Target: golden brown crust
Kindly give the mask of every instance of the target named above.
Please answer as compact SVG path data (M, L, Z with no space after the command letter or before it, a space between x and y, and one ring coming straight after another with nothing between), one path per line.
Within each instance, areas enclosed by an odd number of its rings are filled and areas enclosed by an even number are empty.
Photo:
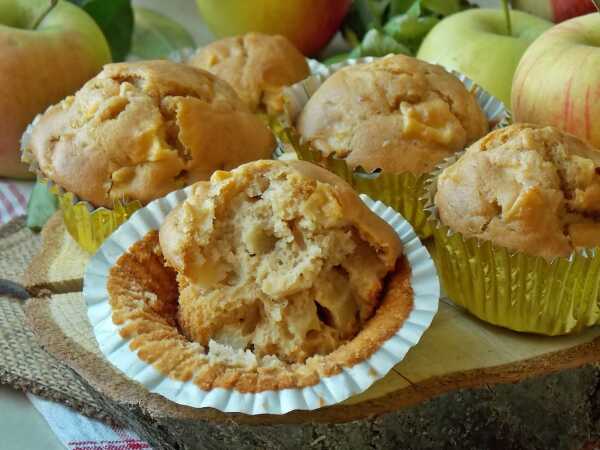
M314 164L303 161L299 161L291 160L284 163L304 175L336 187L337 197L341 204L346 216L353 224L359 228L361 232L369 242L376 243L383 250L381 254L386 256L386 264L392 264L402 252L402 245L393 229L382 219L373 213L360 199L348 183L328 170Z
M475 99L458 79L440 67L403 55L394 55L379 59L374 62L346 67L329 77L306 104L297 122L297 128L302 138L324 154L344 158L351 167L361 166L370 171L377 169L398 173L408 171L418 175L429 171L441 160L471 143L485 134L489 127L485 116Z
M600 151L583 141L556 128L527 124L516 124L509 127L492 132L471 146L459 160L444 170L438 178L435 202L442 222L453 230L468 236L489 240L499 245L533 255L547 257L566 256L579 247L597 247L600 243Z
M101 73L86 83L77 94L48 109L33 129L29 150L34 154L42 174L62 187L97 206L112 207L115 199L139 200L145 203L198 180L207 179L217 169L231 169L244 162L269 157L274 146L273 136L261 120L251 113L228 85L207 72L186 65L163 61L107 64Z
M287 364L250 370L211 363L200 344L188 341L181 333L174 320L177 303L176 293L177 287L173 271L166 266L160 254L157 232L153 231L131 247L117 262L110 272L108 287L114 322L121 327L120 336L131 340L130 348L138 351L139 357L170 378L182 381L192 381L202 389L222 388L235 389L241 392L254 392L311 386L319 382L319 378L337 374L345 367L350 367L368 358L401 327L412 309L412 290L410 284L410 268L405 258L399 260L396 269L389 279L379 307L357 336L327 355L318 355L310 358L303 364Z
M219 40L199 49L187 63L208 71L229 83L253 112L259 111L274 114L283 113L283 100L281 94L281 88L302 80L309 75L309 68L304 57L287 38L279 35L269 35L251 32L242 36L230 37Z

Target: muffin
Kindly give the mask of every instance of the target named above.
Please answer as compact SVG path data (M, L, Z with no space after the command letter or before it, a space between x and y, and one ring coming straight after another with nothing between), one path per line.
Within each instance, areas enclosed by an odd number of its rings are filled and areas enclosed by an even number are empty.
M359 166L369 171L378 169L395 173L408 172L419 175L431 170L444 158L465 147L484 135L488 130L488 120L475 99L457 78L440 67L403 55L391 55L367 64L358 64L346 67L336 72L326 80L308 101L298 119L297 128L302 140L324 154L343 158L352 169Z
M555 128L524 124L518 124L491 133L468 148L464 155L438 176L435 203L442 223L465 236L488 240L505 247L532 255L548 258L569 256L575 249L600 246L600 152L589 144Z
M421 238L429 237L432 231L421 200L424 184L429 172L442 160L484 135L490 126L505 116L505 110L500 103L465 79L468 90L459 78L440 67L403 55L389 55L383 58L367 58L332 67L330 76L324 79L313 77L295 85L286 93L286 122L278 132L281 141L301 159L318 163L345 179L355 189L387 204L404 216L411 224ZM479 101L489 109L489 119L480 107Z
M600 245L600 151L589 144L555 128L526 124L517 124L493 132L470 146L463 155L439 173L435 180L433 203L437 228L435 233L438 268L443 282L450 297L486 320L518 330L554 334L567 333L595 323L600 316L598 294L591 287L597 284L598 274L595 248Z
M233 168L244 162L269 157L275 144L269 129L251 112L228 85L211 74L187 65L163 61L107 64L100 74L86 83L76 94L51 107L36 120L25 143L24 154L33 160L41 177L48 179L61 188L96 207L115 208L116 204L136 202L141 205L194 182L208 179L215 170ZM66 223L74 237L93 234L94 230L76 230L76 226ZM106 230L89 246L93 250L111 230Z
M307 77L310 72L305 58L288 39L280 35L269 35L251 32L242 36L230 37L216 41L198 50L187 62L192 65L208 71L229 83L252 111L276 115L282 113L284 105L281 93L282 88L297 82Z
M323 169L305 162L259 161L243 165L230 172L216 171L210 181L196 183L186 200L170 212L159 233L151 232L120 258L109 274L108 288L114 323L123 326L121 334L130 338L140 357L171 378L186 379L193 372L194 382L203 389L232 388L247 392L310 386L317 383L320 377L332 375L367 358L402 325L412 307L409 268L402 254L402 246L394 230L365 206L354 191L340 179Z

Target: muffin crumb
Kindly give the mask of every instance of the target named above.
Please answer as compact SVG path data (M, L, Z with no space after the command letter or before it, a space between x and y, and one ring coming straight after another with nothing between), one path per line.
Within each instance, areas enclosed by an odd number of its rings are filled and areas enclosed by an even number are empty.
M171 213L160 231L160 241L167 262L177 271L180 288L178 320L182 331L190 339L208 347L210 358L212 340L220 356L248 364L247 351L258 357L257 364L262 366L261 357L275 356L285 363L301 363L314 354L328 354L355 336L373 314L381 298L386 275L393 270L400 252L400 242L392 229L367 209L347 185L322 169L307 163L263 161L244 165L230 173L216 172L209 184L201 184L187 201Z

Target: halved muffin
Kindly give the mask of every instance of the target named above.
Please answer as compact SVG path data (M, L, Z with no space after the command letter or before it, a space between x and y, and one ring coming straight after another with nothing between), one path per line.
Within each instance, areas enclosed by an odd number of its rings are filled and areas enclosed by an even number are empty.
M108 285L115 323L123 325L122 334L132 338L141 358L175 379L191 379L202 388L223 387L249 392L313 385L323 376L332 375L367 358L402 325L411 308L410 268L402 255L401 244L393 229L368 209L345 182L323 169L304 162L259 161L243 165L231 172L216 172L210 181L196 184L190 196L170 213L160 230L160 246L155 231L123 255L111 272Z

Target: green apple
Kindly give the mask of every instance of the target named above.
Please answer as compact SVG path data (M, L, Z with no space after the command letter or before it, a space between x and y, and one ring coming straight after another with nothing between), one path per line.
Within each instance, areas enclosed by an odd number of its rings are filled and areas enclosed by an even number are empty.
M592 0L513 0L512 5L514 8L529 12L557 23L575 17L596 11L595 7Z
M280 34L286 36L300 51L309 56L315 54L328 43L339 27L351 4L351 0L200 0L196 1L202 17L212 32L219 37L243 34L250 31L256 31L268 34Z
M512 100L514 117L516 121L553 125L587 140L600 149L600 76L600 14L594 13L571 19L555 26L540 36L525 53L517 69L513 82Z
M431 30L420 47L417 57L426 61L443 65L463 73L472 79L510 108L512 78L521 57L529 45L541 34L552 26L550 22L532 15L518 11L511 11L512 34L508 35L504 11L497 9L471 9L454 14L444 19Z
M54 5L48 0L0 0L0 118L0 176L19 177L30 176L25 165L20 162L19 145L20 138L28 123L48 106L75 92L82 84L97 73L111 59L109 47L104 36L92 18L80 8L65 1L60 0Z

